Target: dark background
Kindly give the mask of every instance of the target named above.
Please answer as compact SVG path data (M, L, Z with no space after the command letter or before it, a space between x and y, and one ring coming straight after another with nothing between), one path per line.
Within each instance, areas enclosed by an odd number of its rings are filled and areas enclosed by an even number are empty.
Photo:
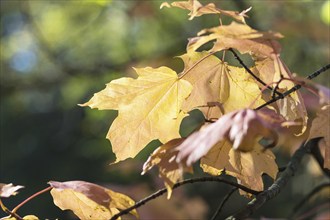
M159 144L156 140L133 160L128 160L112 166L108 166L114 159L110 143L105 137L110 124L117 115L116 111L100 111L79 107L77 104L86 102L94 93L103 89L105 84L114 79L124 76L135 76L132 67L157 66L166 65L180 72L183 66L179 59L172 58L184 53L187 38L195 36L198 31L218 24L217 16L209 15L188 21L187 11L176 9L158 9L162 1L41 1L35 0L27 1L1 0L1 64L0 87L1 96L0 135L1 158L0 156L0 182L26 186L17 196L2 200L10 209L32 194L46 187L49 180L63 181L74 180L85 180L106 186L128 195L138 200L163 186L156 169L144 176L140 175L143 163L149 154ZM247 23L254 27L264 31L271 30L281 32L285 37L281 42L283 47L282 57L292 71L304 77L329 62L330 52L329 11L325 12L327 1L238 1L215 1L219 8L240 11L252 6ZM216 183L206 183L187 186L175 192L171 200L159 199L141 209L141 216L145 219L153 219L157 217L182 219L187 218L205 218L210 217L230 187ZM306 158L303 162L305 166L281 195L266 205L256 214L259 216L283 218L289 215L293 206L318 183L324 181L314 161ZM52 204L51 196L47 193L31 201L19 210L20 215L35 214L41 219L50 218L70 219L74 217L68 212L63 212ZM219 219L224 217L237 210L248 201L236 193ZM199 124L202 115L196 111L184 123L181 133L186 134ZM278 165L285 165L289 158L289 150L276 150ZM329 87L329 74L323 74L314 81ZM195 175L202 175L197 166ZM0 216L6 215L0 210ZM224 18L225 23L230 21Z

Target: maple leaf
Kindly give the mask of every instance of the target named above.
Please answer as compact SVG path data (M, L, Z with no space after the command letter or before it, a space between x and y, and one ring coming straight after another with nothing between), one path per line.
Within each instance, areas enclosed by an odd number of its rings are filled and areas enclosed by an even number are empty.
M236 177L239 183L251 189L258 191L262 191L264 187L263 188L262 174L267 174L275 180L278 170L277 165L275 161L275 155L270 151L260 147L255 147L252 151L248 152L243 152L234 150L231 144L227 141L222 141L214 145L212 149L202 158L200 163L203 171L208 173L212 175L219 175L223 172L229 175ZM241 194L249 197L250 195L242 191L240 191Z
M233 22L229 25L223 25L208 29L204 29L198 33L198 37L190 38L187 47L187 51L195 51L203 45L213 40L217 40L214 45L210 52L220 51L231 48L235 48L242 53L247 53L251 54L254 58L258 60L262 60L269 57L273 54L279 54L281 49L280 44L275 40L283 37L280 33L268 32L260 32L256 30L245 24L240 24L236 22Z
M312 125L310 131L309 138L307 139L310 139L318 137L323 137L325 142L325 150L324 167L330 169L330 127L329 123L330 119L330 105L326 105L319 109L317 113L317 117L313 120Z
M10 184L6 184L0 183L0 197L3 197L8 198L8 197L16 195L18 193L17 191L22 188L23 188L25 187L20 185L14 186L11 182Z
M180 123L187 114L181 111L181 107L184 100L190 93L192 88L189 82L183 79L179 79L176 72L166 67L155 68L147 67L148 68L135 69L139 77L137 79L127 78L123 78L110 82L104 90L94 95L91 100L82 105L94 108L103 109L115 109L119 110L118 116L110 127L107 137L112 143L113 151L116 155L116 162L135 156L140 151L152 140L157 139L164 143L172 139L180 137L179 132Z
M206 118L219 118L223 113L220 104L225 102L229 98L229 93L228 64L220 60L215 56L207 52L195 52L191 51L179 57L184 61L184 71L178 76L190 82L193 87L192 91L188 98L183 102L182 109L187 112L188 112L194 109L199 109L203 113ZM210 107L210 103L219 103L216 105Z
M84 219L88 220L97 219L101 220L104 219L109 219L116 214L121 210L128 208L135 204L135 203L132 199L125 195L100 186L95 184L83 181L70 181L64 182L50 181L49 184L54 188L51 190L51 194L54 200L54 204L63 210L72 210L80 219ZM138 217L136 210L129 212L134 216Z
M280 82L278 85L279 90L283 92L288 90L295 86L292 76L291 72L278 56L272 56L272 58L268 58L261 61L257 61L255 66L253 70L258 77L267 84L271 84L273 82ZM276 103L279 113L288 120L292 121L297 120L301 120L302 123L300 131L297 132L297 136L303 134L307 127L307 122L308 118L306 108L300 92L296 91L287 96L282 99L278 100ZM286 80L280 81L283 76Z
M203 112L204 116L207 118L219 118L222 114L239 109L250 107L256 107L264 103L264 99L260 98L261 93L259 88L255 81L245 70L246 69L231 66L217 58L217 57L206 52L197 52L189 51L189 52L179 57L184 61L185 66L184 71L178 76L190 82L193 87L191 94L183 103L182 109L187 112L188 112L196 108Z
M157 165L159 169L159 175L163 180L168 193L167 196L168 200L171 196L172 192L172 188L175 183L183 179L183 173L188 172L193 173L192 167L182 166L175 162L178 151L174 149L185 140L181 138L172 140L156 149L149 157L145 164L144 162L142 175L144 174L153 167Z
M210 3L204 6L197 0L190 0L186 1L177 1L170 4L166 2L165 2L161 4L160 8L166 7L170 8L171 6L189 10L190 12L188 15L190 16L189 20L191 20L195 17L198 17L205 14L222 14L230 17L240 22L245 23L245 17L249 17L245 14L251 9L251 7L241 12L224 10L218 8L212 3Z

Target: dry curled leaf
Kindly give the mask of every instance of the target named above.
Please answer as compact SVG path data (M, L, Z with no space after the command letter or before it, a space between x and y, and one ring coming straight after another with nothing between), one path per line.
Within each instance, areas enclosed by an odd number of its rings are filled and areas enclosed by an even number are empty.
M102 220L102 219L107 220L117 213L121 210L125 209L135 204L135 203L132 199L125 195L100 186L95 184L83 181L72 181L62 182L50 181L49 183L52 187L51 194L54 200L54 204L63 210L72 210L80 219L93 220L95 219ZM129 212L134 216L138 217L136 210Z
M18 193L17 191L22 188L23 188L25 187L20 185L14 186L11 182L10 184L6 184L0 183L0 197L3 197L8 198L8 197L16 195Z
M324 137L325 146L325 150L324 167L330 169L330 122L329 124L330 118L330 105L326 105L319 109L317 113L317 117L312 121L312 125L310 130L309 139L320 137Z
M195 17L198 17L205 14L220 14L231 17L232 18L240 22L245 23L245 17L249 17L245 14L249 11L250 11L251 7L241 12L224 10L218 8L212 3L206 4L208 5L203 5L197 0L190 0L186 1L176 1L170 4L166 2L162 3L160 7L161 8L166 7L170 8L171 7L176 7L188 10L191 12L188 15L190 16L189 20L191 20Z
M184 100L190 93L192 88L189 82L183 79L179 79L176 72L166 67L155 68L147 67L148 68L135 69L139 76L137 79L127 78L123 78L110 82L105 89L100 92L95 94L92 99L83 105L93 108L104 109L115 109L119 110L118 116L110 127L107 137L111 142L113 151L116 155L116 162L135 156L139 152L151 141L157 139L164 143L172 139L180 137L179 132L179 128L182 120L187 114L181 111L181 107Z
M154 166L158 166L159 170L159 175L163 180L168 192L167 196L168 200L171 197L173 185L180 180L182 180L184 172L188 172L193 173L192 167L188 167L183 165L180 165L175 162L178 151L174 149L184 141L184 139L174 139L156 149L150 156L143 166L143 170L142 174L144 174Z

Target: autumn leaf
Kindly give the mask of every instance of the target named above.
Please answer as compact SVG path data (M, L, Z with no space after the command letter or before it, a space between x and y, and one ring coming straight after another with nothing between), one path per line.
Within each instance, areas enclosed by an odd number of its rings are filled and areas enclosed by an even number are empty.
M228 76L229 80L229 96L227 100L223 103L224 113L228 113L239 109L248 108L254 108L265 103L265 102L261 96L261 92L258 86L253 78L247 73L245 69L231 66L228 66L228 70L229 74Z
M10 184L6 184L0 183L0 197L3 197L8 198L8 197L16 195L18 193L17 191L22 188L23 188L25 187L20 185L14 186L11 182Z
M313 120L312 125L310 131L309 138L307 139L310 139L318 137L323 137L325 142L325 150L324 167L330 169L330 123L329 125L330 117L330 105L324 105L317 113L317 117Z
M193 173L192 167L188 167L183 165L180 165L175 162L178 151L174 149L184 141L184 139L174 139L156 149L149 157L145 164L144 162L142 175L144 174L154 166L158 166L159 170L159 175L163 180L168 193L167 196L168 200L171 197L173 185L180 180L182 180L184 172L188 172Z
M92 220L96 219L100 220L105 219L109 219L116 214L121 210L128 208L135 204L133 200L124 194L118 193L108 189L92 183L81 181L72 181L62 182L50 181L49 184L54 188L51 190L51 194L54 200L54 204L63 210L71 210L81 219L88 219ZM136 210L129 212L134 216L138 217Z
M118 116L113 123L108 133L107 137L111 142L113 150L117 157L116 162L135 156L139 152L151 141L157 139L164 143L175 138L180 137L179 132L179 128L182 120L187 114L181 111L181 107L184 100L190 93L192 88L189 82L183 79L179 79L176 72L166 67L155 68L147 67L148 68L135 69L139 77L137 79L127 78L123 78L110 82L105 89L100 92L95 94L91 100L83 105L93 108L104 109L114 109L119 110Z
M278 56L273 56L272 59L268 58L262 61L257 61L254 69L253 70L258 77L267 84L275 82L279 82L278 87L279 91L284 92L290 89L295 86L294 80L290 71L287 67ZM276 104L279 113L286 119L290 121L294 121L296 120L301 121L301 129L296 132L297 136L303 134L307 127L307 122L308 118L306 108L300 92L296 91L285 97L277 101ZM280 80L283 76L286 80Z
M264 187L262 179L262 174L267 174L275 180L278 170L278 168L276 163L274 154L270 151L260 147L255 147L252 151L248 152L244 152L238 151L233 149L231 144L227 141L222 141L214 145L212 149L202 158L200 163L203 171L215 176L219 175L223 172L229 175L236 177L239 183L251 189L258 191L262 191ZM242 191L240 191L241 194L247 196L251 196Z
M191 51L179 57L184 61L185 67L183 72L178 76L190 82L193 87L191 94L183 103L182 109L187 112L188 112L196 108L203 112L204 116L207 118L218 118L225 113L248 107L256 107L266 102L261 97L260 90L254 79L244 70L246 69L231 66L227 63L220 60L215 56L207 52L195 52Z
M179 76L192 84L193 88L191 94L183 103L182 109L187 112L188 112L194 109L199 109L203 113L206 118L219 118L223 113L221 103L223 103L229 98L229 93L228 64L220 60L215 56L207 52L195 52L191 51L179 57L184 61L184 71ZM209 104L214 102L213 106Z
M241 12L224 10L218 8L212 3L210 3L204 6L197 0L190 0L186 1L176 1L170 4L166 2L162 3L160 7L161 8L166 7L170 8L171 7L176 7L188 10L191 12L188 15L190 16L189 20L191 20L195 17L198 17L205 14L220 14L231 17L232 18L240 22L245 23L245 17L249 17L245 14L251 9L251 7Z
M268 32L260 32L256 30L245 24L240 24L236 22L233 22L229 25L223 25L208 29L205 29L199 32L197 37L190 38L187 48L188 51L195 51L203 45L211 41L216 40L214 45L210 52L220 51L231 48L235 48L242 53L248 53L258 60L262 60L269 57L273 54L279 54L281 48L279 44L276 40L283 37L280 33Z

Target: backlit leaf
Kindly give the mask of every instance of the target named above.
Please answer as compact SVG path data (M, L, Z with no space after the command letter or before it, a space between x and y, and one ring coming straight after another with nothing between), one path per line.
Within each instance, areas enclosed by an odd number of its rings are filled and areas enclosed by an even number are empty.
M89 220L96 219L100 220L105 219L109 219L116 214L121 210L128 208L135 204L133 200L124 194L118 193L108 189L92 183L81 181L72 181L62 182L50 181L49 184L54 188L51 190L51 194L54 200L54 204L63 210L72 210L80 219L84 219ZM129 212L137 217L138 217L137 213L134 209L133 211Z
M189 82L183 79L179 79L176 72L166 67L155 68L148 67L135 70L139 76L137 79L127 78L123 78L110 82L104 90L95 94L91 100L83 105L101 109L115 109L119 110L118 116L113 123L108 133L107 138L112 142L113 151L117 156L116 162L135 156L139 152L152 140L157 139L164 143L172 139L180 137L179 132L180 123L187 114L181 111L181 107L184 100L190 93L192 88Z

